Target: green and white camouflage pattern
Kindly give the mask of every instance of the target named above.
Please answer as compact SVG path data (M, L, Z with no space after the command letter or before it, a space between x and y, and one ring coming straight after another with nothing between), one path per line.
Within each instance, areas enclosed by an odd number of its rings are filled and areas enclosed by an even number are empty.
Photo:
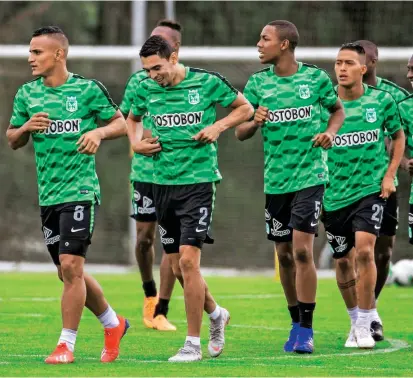
M344 123L335 138L333 147L328 152L329 181L324 198L324 208L328 211L334 211L345 207L367 196L381 191L381 182L387 170L389 160L384 141L385 131L391 135L401 129L401 123L398 109L395 100L388 92L363 84L364 93L359 99L352 101L342 100L346 115Z
M134 153L131 164L130 180L133 181L151 183L153 182L153 158ZM124 96L119 108L126 117L131 109L136 90L138 89L138 85L140 81L148 77L146 71L140 70L130 76L125 89ZM151 129L151 119L148 114L143 119L143 124L145 129Z
M186 78L177 85L172 87L162 87L155 81L149 78L142 80L136 93L132 107L132 113L137 116L142 116L148 112L152 120L153 135L158 136L163 150L154 156L154 170L153 183L163 185L180 185L219 181L222 177L218 168L217 143L206 144L194 140L193 136L206 127L216 123L216 111L215 107L217 103L225 107L229 106L237 98L238 92L228 81L219 74L195 68L186 67Z
M100 189L95 167L95 156L86 155L78 152L76 143L82 135L97 128L97 119L108 120L114 116L117 109L105 87L99 81L86 79L78 75L70 73L66 83L58 87L48 87L43 84L43 79L39 78L24 84L19 88L14 100L13 111L10 123L13 127L22 127L35 113L44 112L49 113L49 118L52 122L50 127L43 132L35 132L31 134L35 151L36 164L38 181L39 201L41 206L47 206L75 201L100 200Z
M413 94L409 95L411 96L406 97L398 103L400 115L401 117L402 123L406 138L406 143L407 155L411 158L413 158ZM411 185L411 189L409 201L410 204L413 204L413 185Z
M333 107L338 99L330 78L326 72L318 67L299 62L298 72L293 75L286 77L280 77L275 74L273 65L264 69L251 76L244 90L244 94L254 107L263 106L269 108L268 119L261 128L264 144L264 193L269 194L280 194L298 191L310 187L326 183L328 179L327 164L326 165L327 153L321 147L314 148L312 140L315 135L325 130L325 123L322 119L323 109L329 109Z

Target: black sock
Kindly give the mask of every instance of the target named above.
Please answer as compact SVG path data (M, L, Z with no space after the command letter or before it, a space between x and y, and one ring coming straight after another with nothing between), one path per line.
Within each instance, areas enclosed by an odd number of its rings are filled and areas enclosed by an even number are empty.
M300 323L300 327L307 328L312 328L313 314L316 304L314 303L308 303L298 302L299 312Z
M145 297L155 297L157 296L157 292L156 285L154 280L150 280L152 281L143 282L143 287L142 285L145 295Z
M169 309L168 305L170 300L168 299L164 299L160 298L155 308L154 317L154 318L158 315L164 315L166 318Z
M299 306L297 305L293 306L288 306L288 309L290 313L291 318L293 323L299 323L300 321L300 319Z

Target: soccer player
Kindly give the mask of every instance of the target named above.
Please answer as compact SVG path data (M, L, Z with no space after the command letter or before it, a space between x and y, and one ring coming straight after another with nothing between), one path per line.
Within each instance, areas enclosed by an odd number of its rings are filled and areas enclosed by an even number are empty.
M409 96L403 99L399 103L399 109L404 131L406 135L406 144L405 157L402 162L402 167L413 177L413 94L410 94ZM413 184L411 190L409 201L409 243L413 245ZM407 77L413 88L413 54L408 63L407 68Z
M79 324L84 306L96 315L104 328L105 345L101 355L101 362L111 362L117 358L121 339L129 327L128 321L113 310L106 300L100 286L95 279L84 272L84 260L90 243L95 222L95 216L100 200L100 190L95 168L95 155L102 140L116 138L126 134L126 125L121 113L113 102L104 86L99 81L86 79L67 70L66 63L69 45L68 39L59 27L49 26L34 31L30 44L29 64L36 79L22 85L15 96L12 115L7 133L7 138L12 149L17 149L27 145L31 135L35 151L42 225L46 246L57 268L58 276L64 285L61 303L63 328L56 349L45 361L49 364L70 363L74 361L73 353ZM106 126L97 128L97 117L105 122Z
M343 123L344 113L341 103L338 99L328 74L315 66L295 61L295 49L299 40L297 28L290 21L279 20L268 23L263 29L258 44L259 58L262 64L272 65L252 75L248 81L244 93L246 97L256 109L254 119L237 127L236 136L241 141L252 137L259 128L263 136L264 148L264 190L266 195L265 214L267 238L274 242L280 265L280 276L292 321L292 328L288 339L284 346L286 352L313 353L313 332L312 323L315 306L317 279L313 256L313 248L314 236L317 231L325 185L328 181L325 150L331 147L334 136ZM327 127L321 115L325 108L330 114Z
M155 238L156 218L152 188L153 174L153 158L135 153L132 160L132 167L130 176L132 189L132 201L134 212L132 216L136 221L136 243L135 252L142 279L145 297L143 311L143 321L146 327L164 331L175 331L176 327L167 320L168 306L175 282L175 277L166 254L163 252L160 268L160 291L158 300L156 285L153 277L154 243ZM159 35L170 43L177 55L181 44L181 24L171 20L161 20L153 31L151 35ZM120 109L126 118L129 113L139 81L147 77L146 71L140 70L130 76L126 87L124 96ZM150 116L144 116L143 122L146 129L150 129L151 121ZM129 129L129 136L132 144L136 136L136 129Z
M398 199L397 192L398 180L396 175L395 182L396 192L391 194L385 205L381 230L376 242L375 251L375 259L377 271L377 281L375 289L375 300L374 300L371 323L371 329L373 337L376 341L382 341L384 338L382 321L377 311L376 302L384 286L388 276L391 258L394 248L398 223ZM355 42L359 44L364 48L366 55L366 62L367 70L363 77L363 82L389 92L395 99L398 102L405 98L409 93L395 83L380 77L376 76L376 70L378 59L378 46L369 40L360 40ZM388 151L390 151L389 138L385 138Z
M386 202L395 189L394 180L403 155L405 139L400 123L400 118L395 100L388 92L362 83L363 76L367 70L365 53L361 44L349 43L340 48L335 65L335 71L338 82L338 94L344 105L346 116L344 124L334 139L334 146L328 153L328 165L330 176L324 199L323 218L328 240L333 252L333 257L337 259L344 258L354 246L354 256L357 267L357 278L355 282L348 281L346 289L342 283L341 291L348 309L353 308L358 312L357 318L352 317L352 326L345 347L373 348L375 343L370 330L371 313L377 274L374 257L374 246L380 231ZM390 160L384 142L385 132L392 138Z
M174 273L183 285L188 328L185 344L176 355L170 358L169 362L187 362L200 360L202 356L200 345L200 332L203 308L210 316L210 336L208 351L212 357L217 357L222 353L225 341L224 334L225 327L229 320L229 312L217 305L210 293L200 271L201 248L206 239L211 220L215 197L215 183L222 178L218 168L217 153L217 139L222 132L243 122L252 116L253 109L244 96L231 86L229 82L219 74L185 66L179 64L177 54L167 42L159 36L152 36L143 44L140 54L143 68L149 76L141 81L135 95L131 111L127 120L128 128L137 128L137 140L132 146L135 152L146 155L154 155L153 167L154 173L154 199L162 245L172 264ZM141 139L142 133L142 117L148 112L152 118L154 137ZM215 103L234 108L226 118L216 121Z

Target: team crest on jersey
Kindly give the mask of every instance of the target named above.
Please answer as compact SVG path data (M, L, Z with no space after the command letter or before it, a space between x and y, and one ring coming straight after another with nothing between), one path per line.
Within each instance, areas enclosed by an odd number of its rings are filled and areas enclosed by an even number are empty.
M311 95L309 87L306 83L305 85L299 85L299 92L300 98L304 99L308 99Z
M366 111L366 118L367 122L372 123L376 122L377 118L376 109L374 108L367 108Z
M200 101L200 97L199 93L197 89L193 90L189 90L188 95L188 101L191 105L195 105L199 103Z
M77 98L74 96L70 96L72 97L67 97L66 104L66 110L70 112L74 112L77 111L78 107L78 105Z

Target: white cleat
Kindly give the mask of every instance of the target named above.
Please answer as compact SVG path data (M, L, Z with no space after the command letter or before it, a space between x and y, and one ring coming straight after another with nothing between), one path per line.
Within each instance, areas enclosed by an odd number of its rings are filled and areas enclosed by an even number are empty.
M218 357L223 351L225 343L225 326L229 323L230 319L230 314L225 308L221 308L221 312L219 317L215 320L211 319L209 328L210 332L209 342L208 347L208 351L211 357Z
M169 362L184 362L182 363L198 361L202 360L202 352L200 346L193 345L190 341L186 341L183 348L180 349L176 355L168 359Z
M355 335L357 343L358 348L363 349L373 349L375 345L375 342L371 334L369 327L364 327L356 326L355 329Z
M355 326L351 326L351 330L350 331L347 339L344 346L346 347L344 348L357 348L358 346L355 334Z

